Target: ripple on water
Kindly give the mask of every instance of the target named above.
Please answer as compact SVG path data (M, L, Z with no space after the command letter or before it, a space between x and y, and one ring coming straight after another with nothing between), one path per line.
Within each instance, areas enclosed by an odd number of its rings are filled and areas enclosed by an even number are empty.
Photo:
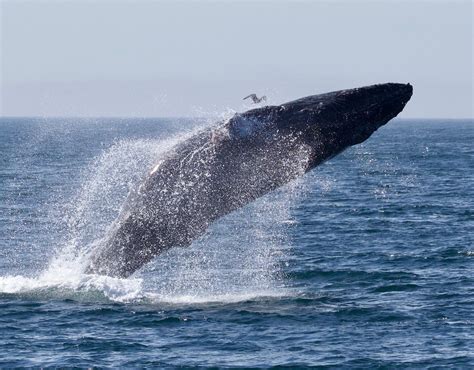
M473 368L473 311L474 301L472 215L474 196L472 182L474 129L471 121L399 121L382 128L366 143L341 154L293 185L220 222L190 248L172 250L128 280L83 274L82 250L103 235L121 207L128 191L148 172L167 144L164 140L185 124L175 120L133 120L105 121L17 120L6 124L0 119L0 257L0 367L162 367L185 366L293 367L314 366L367 368L428 367Z

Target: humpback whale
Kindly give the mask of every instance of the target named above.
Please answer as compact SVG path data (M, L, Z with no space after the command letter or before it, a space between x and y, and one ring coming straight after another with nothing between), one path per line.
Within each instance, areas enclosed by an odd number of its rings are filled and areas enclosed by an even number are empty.
M139 188L130 194L126 205L101 245L92 252L86 269L86 273L94 273L118 277L128 277L159 254L173 247L188 246L197 238L217 219L245 205L300 176L349 147L363 142L371 136L373 132L400 113L412 96L411 84L386 83L310 96L276 106L267 106L236 114L230 119L203 130L174 147L159 161Z

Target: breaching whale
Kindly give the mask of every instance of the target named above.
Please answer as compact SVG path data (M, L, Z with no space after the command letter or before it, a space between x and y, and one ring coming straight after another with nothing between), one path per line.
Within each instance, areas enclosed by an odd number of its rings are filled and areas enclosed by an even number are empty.
M126 278L161 253L172 247L188 246L206 230L212 222L296 178L353 145L361 143L370 137L373 132L399 114L412 96L412 86L408 84L388 83L310 96L276 106L267 106L236 114L230 119L203 130L171 149L157 164L143 184L129 196L127 204L102 245L92 253L86 272Z

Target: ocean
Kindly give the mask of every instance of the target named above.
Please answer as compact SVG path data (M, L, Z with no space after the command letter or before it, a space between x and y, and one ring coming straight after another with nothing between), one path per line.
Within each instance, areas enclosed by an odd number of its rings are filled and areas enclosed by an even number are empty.
M395 120L378 130L367 142L349 149L294 182L219 220L192 247L171 249L128 279L83 274L87 254L96 246L119 213L130 190L136 188L163 153L192 132L209 123L205 119L23 118L0 118L0 368L9 367L270 367L405 368L474 367L474 120Z

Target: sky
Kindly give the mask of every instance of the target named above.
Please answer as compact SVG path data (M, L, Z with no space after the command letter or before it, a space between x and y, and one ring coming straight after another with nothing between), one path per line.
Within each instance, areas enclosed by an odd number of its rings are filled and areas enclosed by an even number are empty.
M122 116L158 117L218 115L232 110L243 111L249 104L241 99L250 93L267 94L269 104L278 104L308 95L384 82L410 82L414 87L414 96L401 116L431 118L473 118L473 1L394 1L190 1L35 1L1 0L0 116Z

